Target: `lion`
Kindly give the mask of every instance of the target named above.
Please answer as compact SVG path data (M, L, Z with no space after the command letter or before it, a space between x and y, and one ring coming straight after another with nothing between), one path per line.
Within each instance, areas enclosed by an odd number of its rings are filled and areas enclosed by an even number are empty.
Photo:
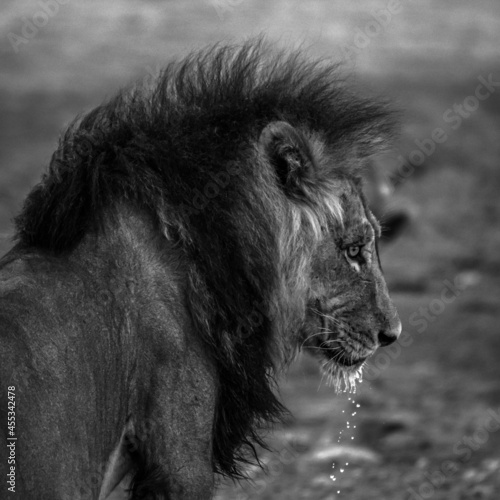
M350 388L359 378L364 361L379 347L396 341L402 327L383 278L377 249L380 227L369 210L362 191L361 172L371 155L389 146L395 122L386 104L355 96L332 63L307 57L299 51L277 51L260 39L238 45L216 45L169 64L153 85L140 85L124 91L71 124L63 136L40 183L30 192L16 221L16 237L13 248L0 260L1 378L5 397L15 401L3 434L0 471L10 481L7 493L26 499L105 499L125 477L131 477L130 499L211 499L217 473L234 478L243 477L264 425L279 420L284 410L275 393L276 377L302 347L314 354L335 385ZM2 404L2 422L7 422L6 406Z

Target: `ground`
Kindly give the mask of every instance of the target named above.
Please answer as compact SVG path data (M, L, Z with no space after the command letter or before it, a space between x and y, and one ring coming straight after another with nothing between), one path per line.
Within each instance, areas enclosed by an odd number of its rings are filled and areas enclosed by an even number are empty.
M414 223L397 241L382 249L382 263L405 328L401 343L375 355L356 394L336 394L323 383L313 360L304 355L291 368L279 387L292 416L268 435L273 452L261 451L261 459L269 471L249 470L252 480L240 486L222 482L216 499L378 499L500 499L500 201L500 63L500 4L495 1L374 1L275 1L230 0L182 2L165 1L63 2L43 17L39 13L46 2L4 0L0 9L0 231L0 253L9 249L13 215L48 161L60 130L76 114L89 109L134 78L151 78L170 57L219 39L234 39L263 32L285 45L302 40L311 52L346 60L346 72L355 74L363 92L386 94L402 112L402 133L392 160L386 159L396 189L392 204L409 210ZM398 155L419 164L403 169ZM472 98L482 81L484 101ZM40 27L27 31L26 22L38 19Z

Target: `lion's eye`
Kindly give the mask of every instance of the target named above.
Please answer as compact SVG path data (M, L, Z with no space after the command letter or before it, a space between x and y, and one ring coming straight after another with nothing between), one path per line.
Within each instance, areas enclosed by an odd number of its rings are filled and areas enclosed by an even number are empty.
M347 258L354 259L359 256L359 255L361 251L361 247L359 246L349 246L346 251Z
M363 254L363 249L364 245L351 245L344 250L344 254L347 261L350 265L355 271L360 272L362 265L366 264L366 260Z

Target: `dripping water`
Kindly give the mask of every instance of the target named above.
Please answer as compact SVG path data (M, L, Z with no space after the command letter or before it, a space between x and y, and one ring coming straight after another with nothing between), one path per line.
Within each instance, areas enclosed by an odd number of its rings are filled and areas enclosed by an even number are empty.
M339 435L337 441L338 444L340 444L343 436L343 432L345 430L347 435L350 430L353 434L357 426L353 422L351 431L351 422L348 420L346 420L346 428L339 431ZM350 412L351 417L354 419L357 414L360 407L360 404L356 402L354 398L349 396L348 399L352 406L352 409L346 411ZM346 469L349 465L349 463L347 460L344 465L339 466L339 474L343 474ZM337 476L334 474L330 475L330 479L335 482L337 481ZM351 441L354 440L354 435L349 436ZM336 464L334 462L331 469L335 469ZM340 495L341 489L337 490L337 495ZM342 413L345 413L345 410L342 410Z

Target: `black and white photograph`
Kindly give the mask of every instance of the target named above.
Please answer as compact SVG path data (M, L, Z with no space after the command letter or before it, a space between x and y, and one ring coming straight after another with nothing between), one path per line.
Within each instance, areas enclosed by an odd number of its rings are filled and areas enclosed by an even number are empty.
M0 0L0 500L500 500L500 3L496 0L142 0Z

